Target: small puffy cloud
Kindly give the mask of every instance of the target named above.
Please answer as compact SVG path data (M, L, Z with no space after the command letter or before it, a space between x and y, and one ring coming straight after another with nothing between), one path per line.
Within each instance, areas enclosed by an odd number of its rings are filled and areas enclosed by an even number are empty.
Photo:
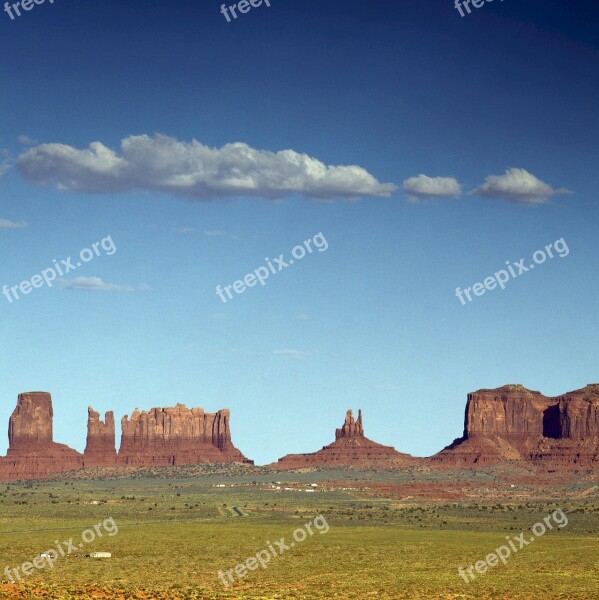
M209 237L221 237L226 235L226 232L221 230L205 230L204 232L204 236Z
M85 291L121 292L133 292L134 288L128 286L106 283L99 277L93 276L89 277L78 277L68 280L61 279L57 281L57 285L65 289Z
M274 355L282 356L294 360L303 360L310 357L312 355L308 352L302 351L294 349L283 349L279 350L272 351Z
M241 142L227 144L219 148L211 148L195 140L182 142L165 135L138 135L125 138L121 141L120 154L98 141L92 142L87 149L78 149L65 144L53 143L36 146L19 155L16 165L22 175L36 184L55 184L61 191L95 193L117 193L144 190L168 193L175 196L201 200L239 196L251 196L279 200L297 193L313 200L327 200L339 197L354 198L374 196L388 196L397 189L392 183L380 183L365 169L357 165L341 166L326 165L317 159L290 149L274 152L255 149Z
M411 199L418 200L428 198L458 198L461 194L461 187L458 181L452 177L430 177L421 173L420 175L404 180L403 185L404 190L407 192Z
M175 229L176 232L180 234L188 234L193 232L195 230L191 227L182 226Z
M0 229L18 229L28 227L28 223L24 222L15 222L10 220L0 219Z
M545 183L523 168L511 168L506 170L505 175L491 175L487 176L484 183L469 194L495 199L497 198L525 204L542 204L547 202L551 196L561 194L569 194L573 192L564 188L556 189Z
M34 145L38 143L37 140L35 140L26 135L19 135L17 138L18 143L25 146L29 146Z

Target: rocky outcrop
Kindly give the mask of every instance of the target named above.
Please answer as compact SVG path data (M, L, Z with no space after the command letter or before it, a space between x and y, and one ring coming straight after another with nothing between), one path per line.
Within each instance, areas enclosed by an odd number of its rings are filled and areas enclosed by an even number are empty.
M6 457L0 459L0 480L33 479L67 471L82 467L82 455L65 445L53 442L52 423L53 415L51 395L44 392L30 392L19 394L16 408L9 419L9 448Z
M419 459L372 441L365 436L361 410L356 420L351 410L347 412L343 425L335 431L335 441L314 453L287 455L271 466L276 469L291 469L323 466L365 468L387 468L417 466L461 467L480 466L507 460L523 461L552 469L588 467L599 464L599 384L591 384L584 388L555 397L548 397L519 385L508 385L495 389L483 389L468 395L465 413L463 435L430 459ZM0 457L0 481L41 478L84 467L132 466L137 467L235 462L253 464L231 443L230 414L226 409L213 413L179 404L169 408L154 408L149 411L135 410L131 416L122 418L122 435L119 453L115 450L115 425L113 412L106 412L104 422L93 408L88 409L87 445L83 456L66 445L53 442L53 413L51 396L43 391L19 394L16 407L9 420L9 448L6 457Z
M442 451L431 458L432 463L448 466L482 465L505 460L525 460L533 463L568 467L589 465L599 462L599 384L593 384L557 397L547 397L536 391L531 391L520 385L508 385L492 390L483 389L468 395L463 436Z
M115 425L114 416L112 411L106 412L104 422L101 421L99 413L90 406L88 410L87 442L84 454L84 467L108 467L115 466L117 457L115 443Z
M340 438L363 437L364 435L362 421L362 414L360 409L359 412L357 421L354 421L353 412L351 409L347 411L344 423L341 429L336 429L335 437L337 441Z
M118 459L119 464L139 466L164 465L175 465L230 462L253 463L241 454L232 444L229 426L230 416L229 410L221 410L215 413L206 413L200 408L188 409L184 404L178 404L174 407L166 408L154 408L149 411L134 411L130 419L126 416L122 418L122 436Z
M53 414L51 394L43 392L31 392L19 394L16 407L9 420L9 445L12 450L35 447L53 442Z
M30 392L19 395L16 407L9 420L9 448L6 457L0 457L0 481L41 478L84 467L110 467L125 465L141 467L150 466L237 462L254 464L232 445L229 426L230 416L229 410L221 410L216 413L206 413L200 408L188 409L181 403L173 408L155 408L148 412L135 410L130 419L124 417L122 421L123 431L120 451L117 456L115 445L115 424L113 412L106 412L104 422L92 407L88 407L87 444L83 455L65 445L53 443L53 419L52 400L50 394L43 392Z
M280 458L278 462L270 465L274 469L290 469L325 466L348 466L354 468L388 468L400 466L407 466L416 464L419 460L409 455L398 452L392 447L379 444L365 437L363 429L361 410L359 411L358 420L354 420L352 409L348 410L342 427L336 430L336 440L331 444L314 453L302 454L290 454Z

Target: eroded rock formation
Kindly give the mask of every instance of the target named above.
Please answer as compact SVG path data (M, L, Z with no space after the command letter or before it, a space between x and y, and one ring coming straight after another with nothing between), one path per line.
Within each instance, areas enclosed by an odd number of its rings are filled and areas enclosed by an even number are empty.
M84 467L109 467L115 465L117 457L115 443L115 425L114 416L112 411L106 412L104 422L101 421L99 413L90 406L88 409L88 418L87 441L84 453Z
M9 420L9 445L12 450L37 446L53 442L53 415L51 394L43 392L31 392L19 394L16 407Z
M180 403L174 408L155 408L148 412L136 410L130 418L124 417L122 421L123 431L120 452L117 456L115 445L115 424L113 412L107 412L104 422L92 407L88 408L87 444L83 455L65 445L54 443L52 435L53 417L51 394L43 392L30 392L19 395L16 407L9 420L9 448L6 457L0 457L0 480L32 479L45 477L83 467L108 467L127 465L140 467L151 466L236 462L253 464L234 447L231 441L229 425L230 415L228 410L221 410L216 413L206 413L200 408L188 409Z
M353 412L351 409L347 411L344 423L341 429L336 429L335 436L336 440L346 437L348 438L356 436L357 437L363 437L364 435L362 421L362 414L360 409L359 412L357 421L354 421Z
M122 420L122 436L118 459L121 464L138 466L161 465L177 465L222 462L235 462L252 463L232 445L229 426L230 414L227 409L212 413L206 413L200 408L188 409L184 404L178 404L174 407L164 408L153 408L149 412L136 409L129 419L126 415Z
M536 391L531 391L520 385L508 385L492 390L483 389L468 395L463 436L442 451L431 458L433 463L450 466L485 464L506 460L524 460L539 464L552 464L559 466L588 465L599 462L599 384L591 384L582 389L556 397L547 397Z
M0 479L4 480L40 478L55 473L64 472L82 467L82 455L65 445L53 442L52 425L53 413L51 395L44 392L27 392L19 395L16 407L9 420L9 448L6 457L0 458Z
M347 413L342 427L336 430L334 442L313 453L287 455L271 466L277 470L324 466L348 466L358 468L385 468L434 465L449 468L485 465L506 460L524 461L549 468L575 468L599 465L599 384L591 384L584 388L555 397L547 397L518 385L508 385L495 389L485 389L469 394L466 406L463 436L429 459L419 459L365 438L361 410L355 420L351 409ZM19 394L16 407L9 420L9 448L6 457L0 457L0 481L41 478L83 467L107 467L127 465L137 467L235 462L252 463L232 444L229 424L230 414L228 409L209 414L200 408L188 408L182 404L167 408L154 408L149 411L135 410L131 417L123 416L120 452L116 454L114 414L108 411L103 422L98 413L89 406L87 443L84 455L53 441L53 413L51 396L43 391Z
M335 436L336 440L331 444L314 453L286 455L270 466L279 469L289 469L324 466L348 466L356 468L387 468L397 466L409 466L417 463L419 459L397 451L392 447L379 444L365 437L363 429L361 410L356 421L354 419L352 410L348 410L342 427L336 430Z

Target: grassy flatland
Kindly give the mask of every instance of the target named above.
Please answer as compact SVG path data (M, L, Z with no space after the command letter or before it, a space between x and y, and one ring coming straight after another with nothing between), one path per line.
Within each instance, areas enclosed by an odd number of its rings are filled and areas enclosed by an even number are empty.
M321 472L317 473L199 472L190 469L112 478L23 483L0 487L0 598L238 599L337 598L417 599L599 599L599 499L593 477L557 481L554 487L535 490L527 482L514 489L493 472L445 474ZM24 584L10 585L2 572L5 566L15 567L71 536L79 544L82 531L111 517L119 524L118 535L97 539L81 551L112 551L112 559L95 560L72 556L58 560L53 570L36 571ZM468 585L458 576L457 568L475 563L506 542L505 535L516 536L559 507L568 515L568 526L547 533L509 558L507 565L493 568ZM281 537L290 543L293 531L323 513L330 528L326 535L317 532L270 562L267 569L250 570L238 584L225 587L216 572L233 568ZM469 497L454 499L455 481L462 481ZM450 490L449 497L429 497L438 490ZM306 493L310 482L318 482L317 492Z

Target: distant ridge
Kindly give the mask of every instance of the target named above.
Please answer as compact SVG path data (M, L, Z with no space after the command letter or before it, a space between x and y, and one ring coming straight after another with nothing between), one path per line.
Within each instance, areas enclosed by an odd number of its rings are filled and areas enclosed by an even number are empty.
M482 389L467 395L463 435L431 458L417 458L365 438L361 410L355 420L351 410L347 411L342 427L336 429L334 442L313 453L290 454L267 466L273 470L345 466L360 468L387 469L420 466L446 469L483 466L506 461L519 461L553 469L591 468L599 465L599 384L590 384L583 388L555 397L548 397L517 384L509 384L496 389ZM46 392L26 392L18 395L17 404L9 420L9 448L6 457L0 457L0 481L43 478L81 468L147 467L223 463L253 464L232 443L229 425L230 411L225 409L206 414L202 408L188 408L182 404L167 408L154 408L149 411L135 410L131 417L123 416L121 445L117 454L115 443L115 424L113 412L107 412L103 422L91 406L88 410L87 445L83 454L53 440L53 413L51 395Z

